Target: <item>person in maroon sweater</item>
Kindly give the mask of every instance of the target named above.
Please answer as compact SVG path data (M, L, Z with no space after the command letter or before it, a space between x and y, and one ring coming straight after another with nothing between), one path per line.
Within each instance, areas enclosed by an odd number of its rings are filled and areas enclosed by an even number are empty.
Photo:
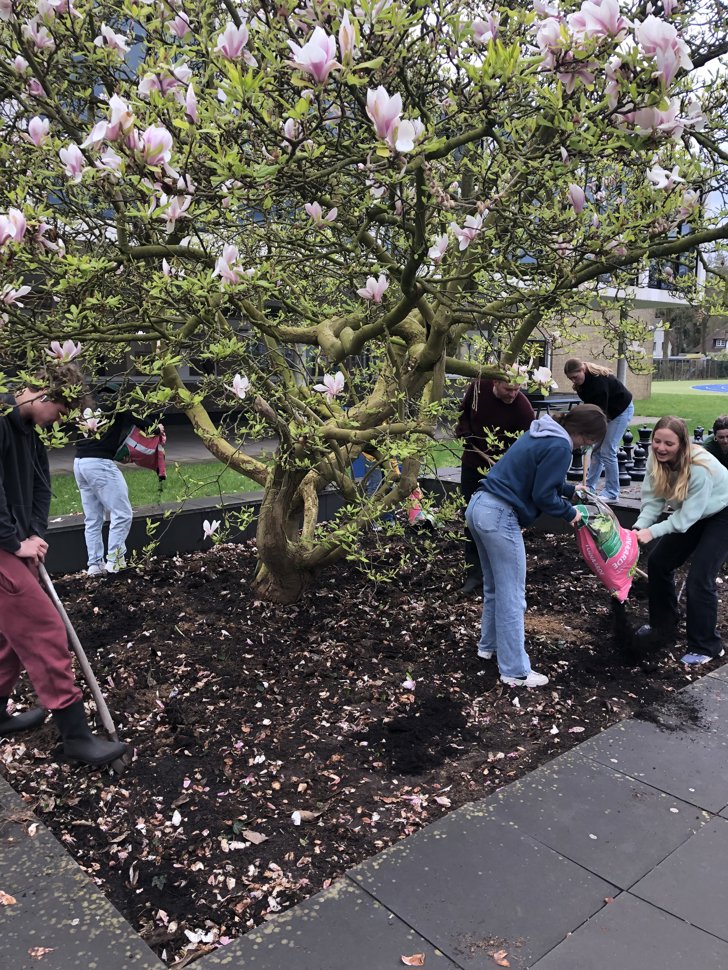
M519 387L504 380L478 379L470 385L460 406L460 415L456 428L456 435L465 439L461 465L461 489L466 506L489 467L497 461L518 436L529 428L535 416L532 406ZM482 592L483 578L477 547L467 527L465 531L465 580L461 591L466 594Z

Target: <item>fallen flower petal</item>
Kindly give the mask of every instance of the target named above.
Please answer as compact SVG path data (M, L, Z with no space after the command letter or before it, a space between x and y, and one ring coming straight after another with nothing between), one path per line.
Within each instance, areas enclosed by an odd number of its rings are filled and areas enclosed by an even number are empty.
M425 953L416 953L409 956L401 955L401 962L405 965L419 967L424 966L425 962Z

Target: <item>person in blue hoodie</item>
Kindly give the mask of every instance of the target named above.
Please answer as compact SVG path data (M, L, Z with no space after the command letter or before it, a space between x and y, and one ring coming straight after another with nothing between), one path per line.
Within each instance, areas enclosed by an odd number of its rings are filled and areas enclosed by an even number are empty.
M548 677L531 669L530 660L525 648L524 628L526 564L525 550L521 529L531 524L543 513L562 518L575 527L582 517L571 502L575 487L565 481L574 449L599 443L606 433L607 423L603 411L595 405L582 404L563 414L545 415L532 422L530 429L517 440L481 481L466 510L466 522L475 540L482 565L484 598L478 656L484 659L497 658L501 681L510 686L540 687L548 683Z

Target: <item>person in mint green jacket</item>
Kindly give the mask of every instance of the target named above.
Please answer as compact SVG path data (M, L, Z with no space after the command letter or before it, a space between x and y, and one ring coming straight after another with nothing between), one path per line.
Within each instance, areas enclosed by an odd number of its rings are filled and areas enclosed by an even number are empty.
M641 510L634 527L638 541L643 544L658 540L656 545L650 552L647 567L649 582L648 598L650 623L639 630L636 636L645 644L657 645L674 641L678 620L678 604L674 579L675 570L691 559L686 584L686 610L688 653L681 659L688 664L700 664L724 655L723 643L716 628L718 601L716 583L719 570L728 557L728 470L702 447L691 442L685 420L667 415L656 422L641 497ZM658 522L667 504L674 510L668 518Z

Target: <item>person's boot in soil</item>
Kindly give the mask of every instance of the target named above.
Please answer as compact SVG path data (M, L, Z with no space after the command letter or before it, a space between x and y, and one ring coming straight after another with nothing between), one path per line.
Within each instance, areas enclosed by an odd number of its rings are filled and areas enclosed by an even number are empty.
M483 586L483 579L482 574L470 568L466 570L464 583L460 590L463 595L473 595L482 594Z
M83 701L80 700L64 708L52 711L52 716L63 742L64 755L71 760L94 766L103 766L119 759L127 752L127 746L123 743L104 739L92 734L84 712Z
M40 726L45 720L47 716L45 709L37 707L18 714L12 715L7 712L8 697L0 697L0 736L8 736L20 732L31 730Z
M674 645L677 638L678 626L676 619L671 619L656 626L645 624L638 629L635 635L635 646L644 653L657 651L661 649L669 649Z

